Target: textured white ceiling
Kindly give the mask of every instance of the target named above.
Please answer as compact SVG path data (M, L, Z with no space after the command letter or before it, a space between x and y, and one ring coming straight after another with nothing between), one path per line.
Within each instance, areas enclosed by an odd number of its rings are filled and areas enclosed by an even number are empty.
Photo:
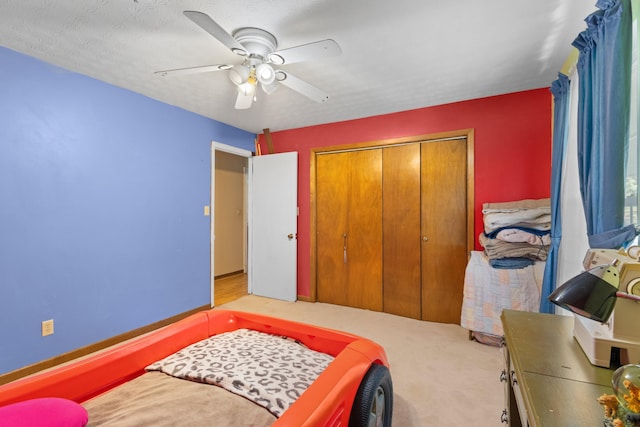
M571 51L571 42L585 27L584 18L595 9L595 0L438 0L44 0L0 0L0 45L45 61L255 133L265 128L275 131L376 115L549 86ZM241 27L258 27L275 34L280 50L330 37L342 47L342 56L280 67L330 94L330 101L320 105L283 86L270 96L259 91L257 100L249 110L234 110L236 91L225 71L169 77L154 75L155 71L203 65L241 63L241 59L183 15L184 9L205 12L230 33Z

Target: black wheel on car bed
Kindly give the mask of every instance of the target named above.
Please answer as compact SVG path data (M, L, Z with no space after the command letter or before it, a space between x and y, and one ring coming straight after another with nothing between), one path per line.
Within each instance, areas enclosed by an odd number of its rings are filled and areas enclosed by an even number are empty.
M350 416L349 427L391 427L392 414L393 408L393 391L392 382L389 370L385 366L381 365L373 364L368 371L361 383L355 398Z

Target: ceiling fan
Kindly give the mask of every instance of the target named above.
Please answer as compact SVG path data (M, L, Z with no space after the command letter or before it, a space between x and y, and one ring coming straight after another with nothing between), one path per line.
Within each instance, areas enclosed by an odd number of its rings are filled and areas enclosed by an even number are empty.
M282 65L335 56L341 54L341 47L333 40L327 39L285 49L277 50L278 46L276 38L268 32L259 28L247 27L236 30L232 35L227 32L208 15L197 11L183 11L184 15L235 53L243 58L242 63L234 65L226 64L210 65L159 71L154 74L164 76L171 76L225 70L229 70L229 78L237 87L236 109L248 109L256 97L258 84L266 94L272 94L281 84L317 102L326 102L330 96L320 89L306 82L283 70L275 69L272 65Z

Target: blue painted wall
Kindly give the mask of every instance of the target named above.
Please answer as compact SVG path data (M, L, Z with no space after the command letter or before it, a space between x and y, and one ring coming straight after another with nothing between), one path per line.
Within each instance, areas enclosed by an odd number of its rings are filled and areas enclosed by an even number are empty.
M72 73L10 50L0 47L0 373L4 373L210 303L209 273L210 269L209 217L203 216L203 206L210 204L210 144L213 140L252 151L255 135L79 74ZM41 321L54 318L55 335L41 337Z

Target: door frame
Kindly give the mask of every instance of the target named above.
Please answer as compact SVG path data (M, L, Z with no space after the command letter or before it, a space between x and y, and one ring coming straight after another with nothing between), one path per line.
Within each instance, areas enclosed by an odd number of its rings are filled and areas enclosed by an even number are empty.
M312 149L310 155L310 277L310 302L317 302L317 229L316 225L317 217L316 190L316 156L333 152L350 151L388 147L388 146L454 139L466 139L467 181L466 187L467 195L467 250L469 254L474 248L474 198L475 194L474 187L474 128L430 134L349 144L316 148Z
M210 206L209 210L210 214L210 303L211 307L215 307L215 273L214 269L215 263L215 184L215 151L221 151L247 158L249 163L253 156L252 152L247 150L221 143L215 141L211 141L211 170L210 193ZM245 212L247 212L247 223L251 222L249 206L251 202L251 194L247 184L251 179L251 167L247 167L247 178L245 181ZM250 277L248 287L251 289ZM245 251L245 258L248 248Z

